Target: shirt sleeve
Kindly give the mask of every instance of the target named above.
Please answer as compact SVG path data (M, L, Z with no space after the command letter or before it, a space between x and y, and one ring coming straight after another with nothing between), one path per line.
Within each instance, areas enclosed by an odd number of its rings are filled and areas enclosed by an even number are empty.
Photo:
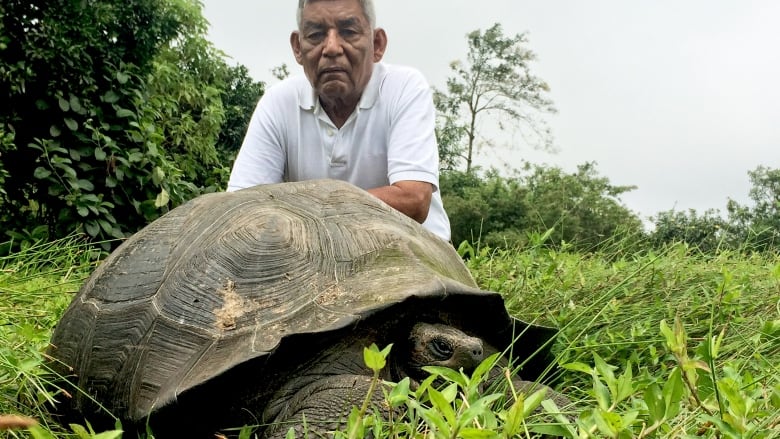
M252 116L244 139L233 166L227 188L228 192L263 184L279 183L283 181L286 163L286 157L282 125L284 121L279 121L279 115L284 113L274 111L277 99L273 89L269 89L257 104ZM277 117L271 117L275 112Z
M431 88L421 73L415 70L409 70L408 77L402 86L395 102L390 125L388 144L388 179L391 184L400 181L409 180L424 181L430 183L434 186L434 191L438 190L438 170L439 164L438 147L435 135L435 112Z

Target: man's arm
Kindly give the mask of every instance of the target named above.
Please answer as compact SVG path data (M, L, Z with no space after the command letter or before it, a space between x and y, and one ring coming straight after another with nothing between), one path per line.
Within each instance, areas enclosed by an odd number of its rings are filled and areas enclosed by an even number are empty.
M370 189L367 191L397 210L413 219L419 223L423 223L427 218L434 186L430 183L418 181L398 181L391 185Z

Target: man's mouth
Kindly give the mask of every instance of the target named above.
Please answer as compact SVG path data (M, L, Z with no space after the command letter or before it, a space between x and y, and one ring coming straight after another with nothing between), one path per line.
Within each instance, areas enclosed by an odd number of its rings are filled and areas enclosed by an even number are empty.
M322 69L320 72L320 76L324 76L330 74L346 73L347 72L343 69L341 68L337 68L333 67L335 68L330 68Z

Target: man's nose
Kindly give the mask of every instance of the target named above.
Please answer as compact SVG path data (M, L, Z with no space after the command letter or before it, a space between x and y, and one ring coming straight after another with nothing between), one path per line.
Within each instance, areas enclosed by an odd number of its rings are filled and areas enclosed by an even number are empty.
M343 42L341 37L336 29L332 29L328 31L324 42L323 53L326 56L337 56L343 53L343 48L342 44Z

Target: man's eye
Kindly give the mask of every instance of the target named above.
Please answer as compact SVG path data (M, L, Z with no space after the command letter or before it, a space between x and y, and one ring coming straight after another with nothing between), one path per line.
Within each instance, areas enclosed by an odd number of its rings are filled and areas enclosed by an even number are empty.
M342 29L341 31L340 29L340 34L344 37L351 37L359 34L360 33L353 29Z
M317 41L322 40L324 36L324 32L314 32L306 34L305 38L308 40L313 41Z

